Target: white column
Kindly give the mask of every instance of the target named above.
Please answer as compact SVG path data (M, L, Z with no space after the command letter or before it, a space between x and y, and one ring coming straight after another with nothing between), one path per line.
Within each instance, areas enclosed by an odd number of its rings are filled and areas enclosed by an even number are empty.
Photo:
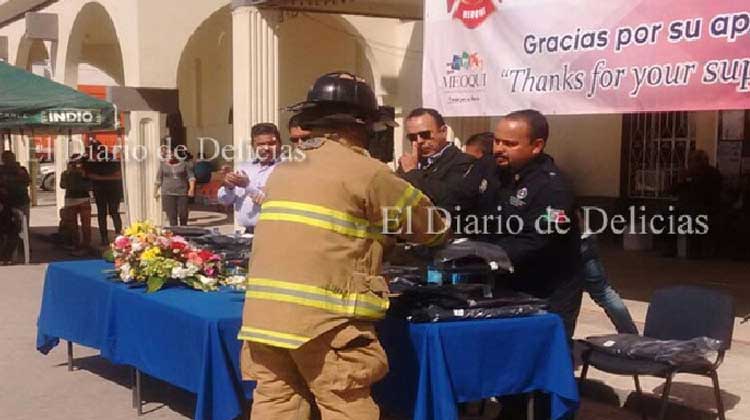
M59 215L59 211L64 205L65 190L60 188L60 179L67 166L68 156L68 144L69 138L67 134L60 134L55 137L54 142L54 154L55 176L56 207Z
M163 219L161 208L161 201L154 198L156 175L159 163L159 150L161 139L165 131L165 115L155 111L133 111L129 113L127 128L124 141L123 166L124 187L126 199L126 222L129 224L140 221L148 220L157 225L162 225Z
M24 135L16 134L11 135L12 143L12 149L15 155L16 155L16 159L20 164L28 169L29 167L30 154L29 145L30 137Z
M279 21L277 12L264 11L252 6L240 5L244 2L238 2L239 6L235 7L232 12L233 30L233 143L235 150L235 162L241 161L248 157L246 154L250 139L250 132L252 125L262 122L271 122L278 125L279 115L278 70L279 63L277 25Z

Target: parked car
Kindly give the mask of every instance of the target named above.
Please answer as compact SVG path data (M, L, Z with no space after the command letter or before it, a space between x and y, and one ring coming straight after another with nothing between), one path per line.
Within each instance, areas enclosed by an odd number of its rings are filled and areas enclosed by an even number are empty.
M54 191L56 182L55 172L55 168L54 163L40 163L38 177L39 186L42 190L47 191Z

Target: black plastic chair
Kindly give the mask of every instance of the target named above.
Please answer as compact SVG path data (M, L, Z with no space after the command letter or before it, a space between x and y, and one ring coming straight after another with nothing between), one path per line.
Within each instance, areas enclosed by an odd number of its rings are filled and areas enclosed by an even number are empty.
M719 420L725 420L725 412L720 389L717 370L723 361L726 352L731 346L734 322L734 305L732 297L725 293L710 289L692 286L675 286L656 291L649 306L643 336L663 340L688 340L703 336L719 340L723 343L713 364L709 362L702 365L678 366L647 360L638 360L613 355L590 347L582 353L583 365L580 381L584 382L590 365L608 373L633 376L644 420L648 418L643 408L642 399L642 391L639 380L639 374L666 378L661 400L659 420L663 420L666 414L672 380L677 373L688 373L711 377L713 384Z

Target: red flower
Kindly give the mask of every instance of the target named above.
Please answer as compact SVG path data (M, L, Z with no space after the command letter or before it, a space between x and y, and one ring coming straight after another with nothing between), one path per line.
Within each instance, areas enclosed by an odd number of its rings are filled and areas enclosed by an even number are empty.
M200 250L198 253L198 257L205 261L208 261L216 258L216 254L212 253L211 251L205 250Z
M188 246L188 244L183 242L176 241L172 241L171 244L172 251L173 250L180 251L185 250Z

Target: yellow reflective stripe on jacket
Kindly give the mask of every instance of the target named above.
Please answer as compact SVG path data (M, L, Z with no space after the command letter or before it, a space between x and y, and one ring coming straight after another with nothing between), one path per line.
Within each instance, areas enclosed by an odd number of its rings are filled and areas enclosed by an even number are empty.
M400 198L394 206L402 210L405 208L413 205L421 199L422 193L417 189L410 185L408 185L406 189Z
M321 206L304 203L288 201L271 201L263 204L259 220L283 221L303 224L328 230L338 233L359 238L366 238L379 240L383 237L379 229L372 226L367 220L356 217L346 213Z
M315 286L269 279L249 278L247 287L246 298L283 302L321 309L329 312L357 317L380 319L384 317L385 313L389 306L389 300L362 293L350 293L342 294Z
M270 201L263 204L263 208L264 210L269 207L275 207L293 209L332 216L338 219L350 222L351 223L361 225L366 225L370 223L367 220L353 216L347 213L322 206L299 202L279 200L273 200L275 201Z
M405 210L417 203L422 199L423 195L420 190L417 189L410 185L408 185L404 192L396 203L393 208L388 210L393 210L398 212L398 217L391 217L389 212L389 231L393 231L398 230L406 217L406 213ZM382 226L382 222L378 225Z
M310 338L292 334L260 329L246 326L243 326L238 335L238 339L246 341L252 341L283 348L294 349L298 348L310 340Z

